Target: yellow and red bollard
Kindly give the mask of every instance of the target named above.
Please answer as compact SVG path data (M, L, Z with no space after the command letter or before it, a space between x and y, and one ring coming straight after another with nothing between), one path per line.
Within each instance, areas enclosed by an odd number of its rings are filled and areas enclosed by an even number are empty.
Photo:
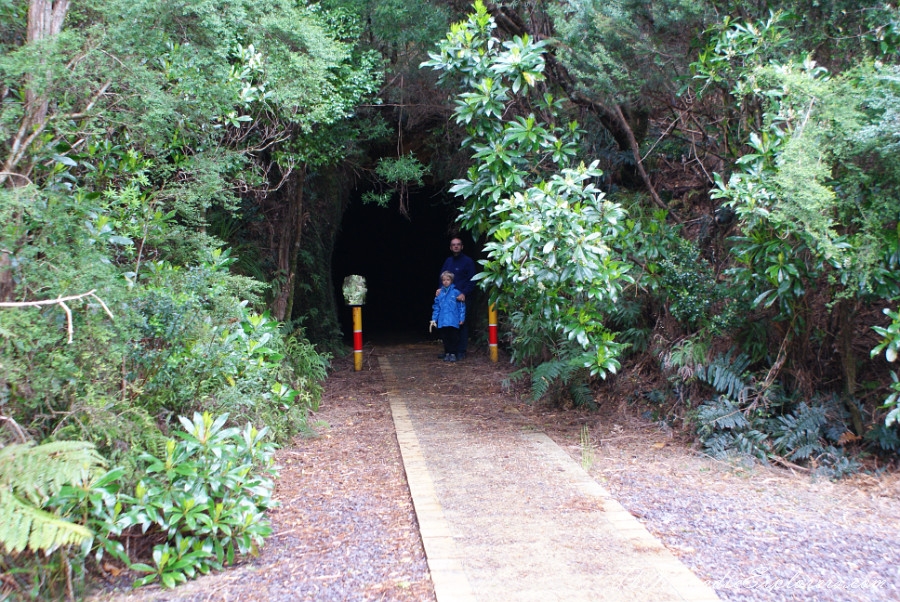
M489 305L488 320L489 356L492 362L498 362L498 335L497 331L498 319L498 313L494 304Z
M354 357L354 367L355 371L362 371L363 359L362 318L362 307L358 305L352 307L353 327Z
M365 302L365 297L367 290L364 276L359 275L349 275L343 280L342 291L347 305L352 306L353 335L354 353L354 367L355 371L361 371L363 364L363 356L362 351L363 347L362 334L362 306Z

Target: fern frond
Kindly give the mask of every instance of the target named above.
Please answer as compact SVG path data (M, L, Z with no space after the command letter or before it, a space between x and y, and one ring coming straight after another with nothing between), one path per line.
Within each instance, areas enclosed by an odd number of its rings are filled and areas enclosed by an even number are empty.
M542 363L535 368L532 374L532 396L535 401L541 399L556 384L561 380L564 385L568 376L571 372L572 368L566 360L553 360Z
M630 300L622 297L619 302L614 305L609 316L610 324L617 330L623 330L635 327L640 324L644 308L643 304L635 300Z
M620 332L618 339L623 343L630 345L630 350L636 353L642 353L648 349L650 342L651 329L647 328L628 328Z
M764 463L768 458L768 448L767 446L768 434L755 430L749 430L745 432L739 432L735 434L735 447L741 454L756 458Z
M51 551L61 546L79 544L94 537L91 531L84 526L67 521L27 503L11 493L7 488L0 488L0 542L8 553L17 553L23 551L26 547L33 551Z
M750 424L740 408L727 397L723 395L719 399L705 404L698 408L697 419L701 435L707 435L719 430L732 430L736 431L748 428Z
M747 355L740 353L732 360L730 350L727 354L718 356L707 366L700 365L696 369L695 374L698 379L712 386L717 392L728 395L732 399L741 402L746 400L748 387L743 379L743 374L751 362Z
M711 436L704 441L704 446L709 454L714 457L721 459L727 457L728 451L734 446L735 438L733 434L729 432L717 433Z
M25 498L36 505L40 505L44 499L58 492L63 485L81 480L87 474L92 474L105 466L105 461L96 451L92 444L80 441L58 441L35 446L33 443L13 444L0 448L0 489L5 489Z
M511 373L505 378L502 380L501 385L504 389L509 389L513 384L526 379L531 373L531 369L528 367L523 367Z
M827 422L826 409L820 406L811 407L804 403L800 403L792 413L778 417L773 423L772 430L776 436L774 443L776 451L792 460L804 460L815 454L819 454L824 452L822 437L822 431Z
M596 409L597 405L595 401L591 390L586 380L578 380L569 384L569 392L576 407L586 407L592 410Z
M692 377L695 368L703 366L709 346L709 344L698 337L694 337L682 341L674 345L668 350L663 352L660 356L665 370L671 370L679 371L686 368Z
M59 492L64 485L79 481L103 467L105 463L92 444L79 441L59 441L36 446L32 443L8 445L0 449L0 541L5 549L11 552L20 552L27 547L33 551L54 549L64 545L78 544L92 537L92 533L85 527L62 519L40 508L49 496Z

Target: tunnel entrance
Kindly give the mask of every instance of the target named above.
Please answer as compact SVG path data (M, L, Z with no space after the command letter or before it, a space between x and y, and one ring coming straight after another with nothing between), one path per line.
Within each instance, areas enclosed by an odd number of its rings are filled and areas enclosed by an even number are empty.
M428 324L440 269L449 252L448 238L455 229L456 201L439 190L427 188L409 195L409 218L400 214L396 206L381 208L374 204L364 204L360 199L360 192L356 192L342 219L342 227L336 242L332 263L332 273L339 305L339 319L345 342L350 343L352 339L352 312L344 303L341 287L344 278L352 273L366 277L368 291L363 312L363 332L366 343L388 344L420 341L429 338ZM477 260L479 254L470 237L462 233L466 254Z

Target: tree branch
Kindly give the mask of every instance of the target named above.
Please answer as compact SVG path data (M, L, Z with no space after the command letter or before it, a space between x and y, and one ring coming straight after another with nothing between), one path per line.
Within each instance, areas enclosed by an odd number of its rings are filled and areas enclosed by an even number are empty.
M636 167L640 176L643 181L655 204L661 208L667 210L667 206L658 195L644 167L640 152L639 146L633 133L619 105L615 105L615 109L622 124L631 150L634 158ZM673 218L678 218L673 213Z
M0 302L0 308L37 307L51 305L58 305L65 311L67 318L67 323L68 343L72 343L74 332L72 314L70 309L65 302L91 297L98 301L110 318L114 320L114 316L104 302L95 293L96 288L92 290L81 294L64 297L60 297L56 299L24 302Z
M636 168L654 203L662 209L668 209L656 191L642 163L639 147L631 127L618 104L609 106L586 96L578 90L574 79L566 68L552 52L545 55L547 79L560 87L572 102L593 112L602 124L612 136L621 150L630 150L634 156ZM527 25L516 13L492 2L486 2L485 6L494 18L498 28L510 35L520 36L530 33ZM673 219L680 222L677 216L670 212ZM534 39L540 39L540 34L536 34Z
M23 443L27 443L28 439L24 432L18 424L12 417L4 416L0 413L0 421L6 422L10 424L12 428L19 437Z

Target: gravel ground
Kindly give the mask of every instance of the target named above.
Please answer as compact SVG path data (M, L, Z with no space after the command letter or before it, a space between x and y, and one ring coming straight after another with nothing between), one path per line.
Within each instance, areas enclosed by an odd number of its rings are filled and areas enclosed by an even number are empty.
M633 416L627 406L601 402L601 412L590 413L528 404L500 385L510 370L506 364L490 364L481 353L458 365L461 374L480 383L485 402L516 408L575 458L657 537L725 600L776 601L781 600L864 601L900 600L900 479L899 475L860 476L835 483L780 469L718 462L694 452L688 443ZM221 574L208 576L168 592L151 586L132 593L110 586L93 597L97 600L349 600L434 601L434 596L377 363L378 349L370 349L363 372L353 373L351 360L337 361L320 410L313 418L318 437L300 439L278 454L281 470L276 495L282 505L271 514L275 535L268 541L259 558L246 560ZM586 432L590 444L581 443Z
M711 585L723 599L749 601L811 600L826 601L900 600L900 480L896 474L875 478L863 474L837 483L773 467L720 462L693 451L686 443L673 440L671 433L620 414L602 418L587 413L542 413L543 428L574 457L584 457L580 431L586 424L594 444L588 453L593 459L589 472L692 570Z
M367 362L364 372L353 373L352 359L335 361L335 370L327 382L320 411L310 419L317 436L296 439L293 446L278 451L279 477L274 495L281 505L270 514L274 533L267 541L258 558L247 560L221 574L206 576L170 591L152 585L133 592L111 588L94 595L96 600L285 601L363 601L430 602L435 600L396 438L392 418L376 362Z

